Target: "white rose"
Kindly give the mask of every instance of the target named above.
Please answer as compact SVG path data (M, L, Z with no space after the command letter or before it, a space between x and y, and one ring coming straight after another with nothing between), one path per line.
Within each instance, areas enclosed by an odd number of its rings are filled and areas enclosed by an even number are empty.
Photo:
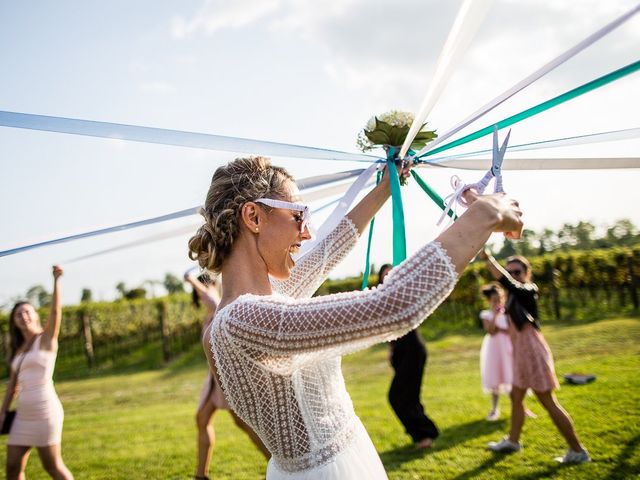
M375 129L376 125L376 117L374 116L372 116L367 123L365 129L368 131L372 131Z

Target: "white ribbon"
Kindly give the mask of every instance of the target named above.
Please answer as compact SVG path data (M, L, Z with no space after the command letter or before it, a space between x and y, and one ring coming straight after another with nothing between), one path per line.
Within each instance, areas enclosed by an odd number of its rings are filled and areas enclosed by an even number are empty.
M589 134L549 140L534 142L506 147L508 152L537 150L538 149L554 148L595 143L625 140L631 139L640 138L640 128L627 129ZM421 161L430 164L437 164L444 163L448 160L459 159L465 159L484 155L492 152L492 149L485 149L476 151L425 159Z
M372 162L378 158L370 155L351 153L319 148L242 138L158 128L87 120L4 111L0 111L0 126L115 139L148 143L169 145L193 148L232 152L296 158L328 160L341 160L361 162Z
M434 75L420 107L416 115L400 151L399 158L404 158L415 137L423 126L424 122L439 98L456 66L482 22L493 0L466 0L460 8L438 59Z
M467 118L439 137L421 149L415 156L423 155L437 147L441 143L517 93L571 58L624 23L640 11L640 4L628 12L606 25L571 48L549 62L503 93L482 107Z
M131 242L127 242L110 248L100 250L61 262L64 265L81 261L111 253L136 247L184 235L195 232L200 224L194 224L172 230L156 235L148 236ZM312 216L336 203L338 198L311 211ZM201 273L200 267L194 265L184 273Z
M461 181L461 179L457 175L453 175L450 180L451 186L455 191L449 195L444 199L445 207L441 216L437 223L438 227L449 214L449 212L453 210L454 215L457 215L455 209L456 204L460 204L466 206L462 199L462 195L469 187ZM449 223L453 222L452 216Z
M300 258L312 249L315 245L323 240L331 232L335 229L347 212L349 208L359 193L366 185L373 173L384 168L385 163L382 161L374 163L361 173L344 195L339 201L336 207L322 225L318 228L317 235L311 240L304 243L297 258Z
M69 242L75 240L117 232L177 219L198 214L200 210L201 206L196 206L190 208L155 217L113 226L101 227L95 227L85 232L65 235L55 238L3 250L0 251L0 257L7 256L46 246ZM319 176L327 178L321 179L318 177L310 177L300 180L301 184L313 185L314 187L334 183L335 179L342 180L348 172L341 172L334 175L326 176ZM336 194L336 190L330 187L326 189L321 189L314 191L314 199L319 199L328 197ZM376 169L379 163L372 163L370 167L362 172ZM337 192L340 194L347 185L339 185ZM305 189L301 189L304 196Z
M574 170L607 169L640 168L640 157L611 157L609 158L510 158L504 169L512 171L516 170L523 171L546 170ZM421 163L415 167L422 167L433 166L450 168L474 170L484 170L491 165L491 159L457 159L444 160L434 165Z

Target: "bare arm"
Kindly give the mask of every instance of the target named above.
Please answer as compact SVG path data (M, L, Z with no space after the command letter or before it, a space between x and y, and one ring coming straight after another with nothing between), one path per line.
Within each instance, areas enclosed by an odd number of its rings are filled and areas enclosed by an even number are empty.
M496 260L493 256L484 249L480 253L479 257L484 260L489 271L492 276L497 280L498 280L504 276L506 276L509 274L504 269Z
M368 193L347 215L354 224L361 235L362 233L376 213L384 204L389 197L391 192L389 175L385 169L381 182ZM400 176L408 176L409 168L401 170L398 166L398 172Z
M495 312L489 310L485 310L481 312L480 316L484 330L489 334L492 335L496 333L497 329L495 325Z
M63 272L62 268L57 265L53 266L53 274L54 282L51 306L50 310L44 330L41 344L41 348L48 350L53 350L57 349L57 344L60 328L62 315L61 310L61 297L59 285L59 278L62 276Z
M271 280L274 290L289 297L298 298L310 297L318 288L337 264L350 252L368 223L387 200L390 194L390 187L388 175L385 175L380 183L361 200L322 241L318 242L314 247L298 258L289 278L285 280ZM405 170L399 173L405 177L409 172Z
M483 319L483 325L484 329L488 334L493 335L496 333L497 329L496 329L494 321L492 320Z
M475 257L493 232L520 232L523 227L521 217L522 213L516 201L503 194L486 195L477 197L471 193L467 198L467 202L471 204L469 208L451 227L446 230L436 239L447 252L454 264L458 275L462 272L470 261ZM493 260L499 271L503 269Z
M195 277L188 272L184 276L185 281L192 285L197 294L200 299L210 310L215 311L220 303L220 298L217 292L212 292L213 289L208 288Z
M438 237L437 241L426 245L391 272L383 284L375 289L358 292L348 292L302 300L286 300L270 297L255 296L236 303L223 320L225 335L229 335L252 351L271 354L265 358L285 358L292 354L318 352L322 355L345 354L379 342L392 340L415 328L443 301L453 288L459 274L484 244L492 231L515 231L522 226L521 213L515 202L501 193L478 198L453 226ZM313 361L316 357L309 355L300 361Z
M0 408L0 426L3 424L5 415L9 408L14 398L17 391L17 376L15 371L12 368L10 371L10 377L5 394L4 399Z

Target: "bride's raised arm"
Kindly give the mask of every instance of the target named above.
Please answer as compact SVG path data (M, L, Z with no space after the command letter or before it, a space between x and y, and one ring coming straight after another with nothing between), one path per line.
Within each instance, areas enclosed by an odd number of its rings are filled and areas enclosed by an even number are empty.
M326 279L332 270L345 258L355 245L359 237L373 217L384 204L390 195L390 187L388 175L384 175L380 183L375 187L346 215L332 232L304 255L300 258L291 272L291 276L286 280L271 280L274 290L282 294L295 298L303 298L310 297Z
M263 359L274 358L314 352L323 356L341 355L380 342L396 338L419 325L451 292L460 274L494 231L511 231L521 229L520 211L516 202L502 195L493 195L479 198L452 226L392 271L381 287L369 291L344 293L309 299L284 301L270 297L250 296L234 304L228 315L223 320L223 328L235 341L243 344ZM309 360L316 360L319 355L310 355Z

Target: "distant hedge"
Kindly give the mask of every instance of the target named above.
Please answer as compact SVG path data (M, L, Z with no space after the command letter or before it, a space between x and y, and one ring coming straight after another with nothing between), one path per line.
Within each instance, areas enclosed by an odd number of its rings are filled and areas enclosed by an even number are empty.
M55 372L59 375L70 376L120 365L135 352L140 350L138 362L149 367L158 367L192 346L199 338L205 311L192 306L190 296L186 294L176 294L158 299L121 300L114 302L88 303L63 308L58 367ZM587 251L557 252L530 258L535 280L540 289L541 316L543 321L584 320L638 311L638 273L640 269L640 244L636 246ZM480 288L491 280L483 262L476 262L465 270L451 295L426 322L423 332L428 339L450 332L475 328L479 311L484 307L484 301L480 294ZM315 295L322 295L360 289L361 277L324 281ZM0 358L8 358L8 319L6 313L0 316L0 333L4 339L0 344ZM7 362L0 362L0 376L7 376ZM374 285L378 279L371 275L369 285ZM41 317L46 318L47 310L42 308Z

